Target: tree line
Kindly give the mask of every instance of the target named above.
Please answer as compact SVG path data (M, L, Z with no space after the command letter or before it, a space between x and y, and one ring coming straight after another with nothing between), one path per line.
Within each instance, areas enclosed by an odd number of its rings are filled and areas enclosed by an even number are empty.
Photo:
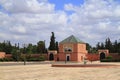
M58 52L58 42L56 41L55 40L54 32L52 32L52 34L50 38L50 45L48 49L47 48L46 47L45 41L46 40L37 42L37 45L33 45L32 43L27 44L23 44L21 48L19 44L20 43L15 43L13 46L10 41L6 41L0 42L0 51L2 52L6 52L6 54L13 54L19 52L25 54L25 53L29 54L33 54L38 53L38 54L43 53L47 53L47 52L49 48L49 50L57 50Z
M23 47L21 47L20 48L19 43L17 43L13 45L12 45L10 41L6 41L0 42L0 51L6 52L8 54L15 54L19 52L25 54L25 53L29 54L33 54L38 53L38 54L43 53L47 53L48 50L55 50L59 51L58 44L57 40L56 42L55 40L55 36L53 31L52 34L50 38L50 43L48 48L46 48L45 41L46 40L37 42L37 45L33 45L32 43L26 44L28 45L24 44L23 43ZM120 39L119 41L117 40L116 40L113 42L111 42L110 38L108 38L104 40L106 41L104 42L98 42L95 47L93 47L89 44L87 42L86 47L86 48L88 51L88 53L97 53L97 50L100 49L108 49L110 53L120 53Z
M107 38L106 40L105 38L105 42L98 42L96 45L96 47L93 47L87 43L87 49L89 53L98 53L96 52L100 49L108 49L110 53L119 53L120 54L120 40L118 41L119 40L115 40L113 43L110 39L111 38Z
M111 42L110 38L107 38L104 43L102 41L101 43L99 42L97 43L96 48L99 49L108 49L110 53L120 53L120 41L116 40L113 42Z

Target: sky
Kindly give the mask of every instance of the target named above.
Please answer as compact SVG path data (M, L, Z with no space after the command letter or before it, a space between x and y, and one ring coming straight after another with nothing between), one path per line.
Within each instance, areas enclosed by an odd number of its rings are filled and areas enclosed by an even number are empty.
M5 40L10 40L13 44L16 43L20 43L21 45L25 43L27 44L30 43L37 44L38 41L44 40L46 41L46 45L49 46L51 32L55 32L56 41L60 42L61 41L71 35L73 35L77 37L83 41L90 44L90 45L94 46L99 42L104 42L106 38L110 37L111 41L118 40L120 39L120 1L118 0L0 0L0 42L2 42Z

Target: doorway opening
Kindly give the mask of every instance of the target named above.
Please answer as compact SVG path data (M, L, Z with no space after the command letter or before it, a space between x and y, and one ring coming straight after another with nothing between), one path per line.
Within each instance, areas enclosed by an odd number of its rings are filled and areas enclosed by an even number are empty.
M100 60L105 59L105 57L106 57L104 52L103 52L101 53L100 54Z
M70 56L67 56L67 59L65 60L70 61Z
M53 53L50 53L49 58L49 60L54 60L54 56Z

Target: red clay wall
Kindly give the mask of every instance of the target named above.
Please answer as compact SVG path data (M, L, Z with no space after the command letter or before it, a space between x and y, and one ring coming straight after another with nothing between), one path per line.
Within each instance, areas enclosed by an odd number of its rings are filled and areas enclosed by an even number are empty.
M114 53L110 53L110 57L111 55L113 59L120 59L120 54Z
M109 50L107 49L102 49L98 50L98 52L99 54L103 52L103 54L104 52L106 56L109 56Z
M59 44L59 60L61 61L65 61L66 59L66 54L69 54L70 56L70 61L79 61L79 62L83 61L83 59L87 53L86 46L86 44L81 44L77 43L75 44L69 43L65 43L67 44ZM64 46L72 46L72 52L70 53L65 53L64 50Z
M86 44L77 44L77 52L83 53L83 54L87 53L86 46Z
M58 54L59 60L60 61L65 61L66 59L66 55L68 55L64 53L60 53ZM78 57L77 59L77 54L73 53L70 53L70 61L77 61Z
M82 53L78 53L78 61L81 62L83 61L86 56L84 56L86 55Z
M0 58L5 58L6 53L4 52L0 52Z
M91 61L95 61L100 60L100 58L99 54L91 54L89 53L86 55L87 59L87 60Z
M66 55L65 54L61 52L61 53L58 54L59 60L60 61L65 61L66 59Z
M76 57L78 56L77 53L71 53L70 56L71 57L70 61L77 61L78 58Z
M63 44L60 44L59 47L59 53L61 54L63 51Z
M6 53L5 58L12 58L12 54L7 54Z

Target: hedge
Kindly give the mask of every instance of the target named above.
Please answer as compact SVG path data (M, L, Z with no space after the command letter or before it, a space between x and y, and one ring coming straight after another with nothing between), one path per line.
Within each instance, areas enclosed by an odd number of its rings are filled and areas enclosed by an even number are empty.
M40 56L40 57L35 58L37 57L33 57L25 58L26 61L45 61L45 57L44 56ZM15 59L11 58L0 58L0 62L15 61L17 61ZM18 60L20 61L24 61L24 57L22 57Z
M101 62L120 62L120 59L102 59Z
M14 61L13 58L0 58L0 62L3 62Z

